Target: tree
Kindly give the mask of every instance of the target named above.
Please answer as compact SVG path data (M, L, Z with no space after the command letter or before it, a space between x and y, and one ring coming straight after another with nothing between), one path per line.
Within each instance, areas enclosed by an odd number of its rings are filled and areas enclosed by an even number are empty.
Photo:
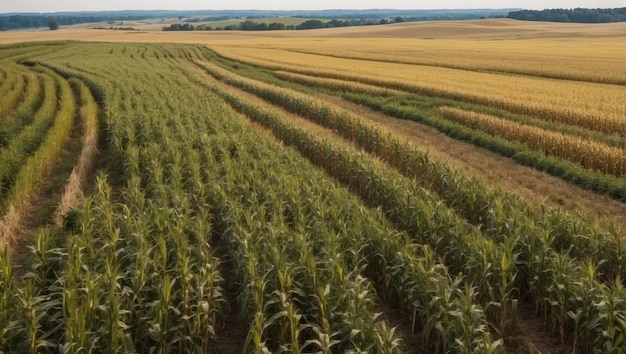
M51 31L52 30L58 30L59 28L59 24L57 20L55 19L49 21L48 25Z
M283 23L273 22L268 25L268 30L284 30L286 29L286 25Z
M626 7L621 8L609 9L587 9L583 8L569 9L547 9L539 11L535 10L523 10L510 12L508 16L510 18L520 20L543 21L566 22L587 23L610 22L621 22L626 21Z
M604 13L602 14L600 14L597 18L597 22L599 23L603 23L616 22L615 18L612 15Z
M318 20L308 20L297 26L296 25L296 29L314 29L325 28L326 26L322 21Z

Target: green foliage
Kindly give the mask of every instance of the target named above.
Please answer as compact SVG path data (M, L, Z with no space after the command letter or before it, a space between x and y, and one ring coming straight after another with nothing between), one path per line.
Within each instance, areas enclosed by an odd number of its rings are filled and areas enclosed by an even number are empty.
M50 30L58 30L60 25L59 26L59 22L55 19L48 21L48 26Z
M595 9L587 8L563 9L526 10L513 11L509 13L508 18L520 20L533 21L566 22L589 23L597 23L620 22L626 21L626 7L620 8L599 8Z
M135 16L115 15L111 16L106 14L96 15L92 13L87 15L82 15L78 13L74 15L52 15L48 14L36 15L37 14L29 15L25 14L9 15L0 16L0 30L8 30L24 28L34 28L47 27L51 21L56 21L58 25L71 25L75 24L108 21L113 21L113 22L121 20L139 20L146 19L148 16Z
M193 24L186 23L184 24L173 24L169 26L165 27L163 27L163 31L193 31L196 29Z

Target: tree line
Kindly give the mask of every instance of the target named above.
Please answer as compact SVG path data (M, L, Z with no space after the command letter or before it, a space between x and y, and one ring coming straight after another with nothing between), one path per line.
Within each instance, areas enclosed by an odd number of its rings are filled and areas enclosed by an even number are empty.
M207 25L194 25L190 23L186 23L182 24L178 23L163 27L163 31L193 31L216 30L231 30L254 31L279 30L299 30L329 28L355 26L374 25L394 23L405 22L407 18L401 17L397 17L393 19L370 20L366 19L354 20L345 20L333 19L326 22L314 19L305 21L298 25L287 25L283 23L275 22L269 23L257 22L250 20L246 20L237 24L228 25L214 28Z
M269 24L265 23L258 23L248 20L247 20L237 25L234 24L221 27L214 28L211 26L203 24L195 25L188 23L181 24L179 23L170 25L170 26L163 27L163 31L200 31L223 30L238 30L255 31L278 30L284 30L288 28L284 23L280 23L274 22Z
M603 9L588 9L584 8L566 9L527 10L515 11L509 13L508 18L519 20L534 21L563 22L588 23L598 23L621 22L626 21L626 7L621 8Z
M33 28L48 27L50 23L54 21L59 25L70 25L106 21L123 21L142 20L147 19L147 17L139 16L65 16L40 15L10 15L8 16L0 16L0 30L8 30L26 28Z

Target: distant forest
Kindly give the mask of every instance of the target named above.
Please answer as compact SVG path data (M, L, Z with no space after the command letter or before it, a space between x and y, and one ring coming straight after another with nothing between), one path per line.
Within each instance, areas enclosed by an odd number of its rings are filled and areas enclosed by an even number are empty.
M519 20L534 21L563 22L588 23L598 23L621 22L626 21L626 7L621 8L607 9L587 9L583 8L569 9L530 10L513 11L509 13L508 18Z
M202 24L195 26L189 23L181 24L173 24L162 29L165 31L199 31L222 30L260 31L273 30L298 30L313 29L357 26L374 25L394 23L408 21L402 17L398 17L394 19L369 20L365 19L357 20L342 20L334 19L327 22L314 19L305 21L298 25L285 25L284 23L274 22L268 24L263 22L257 22L250 20L246 20L238 24L234 24L215 28Z
M0 15L0 30L12 30L26 28L33 28L48 27L48 23L53 20L55 20L61 25L70 25L95 22L108 21L112 23L119 21L145 20L151 17L139 16L73 16L63 15L59 16L53 15L10 15L6 16Z

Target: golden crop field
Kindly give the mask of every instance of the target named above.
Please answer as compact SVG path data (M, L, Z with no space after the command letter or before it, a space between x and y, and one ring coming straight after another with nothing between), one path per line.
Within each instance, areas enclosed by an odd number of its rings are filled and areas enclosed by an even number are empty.
M96 30L83 25L52 31L0 32L0 353L83 352L134 353L560 353L623 353L626 334L626 192L625 169L626 35L619 24L594 25L535 23L500 20L426 22L307 31L163 33L153 21L134 22L135 31Z
M213 46L218 54L228 58L277 70L286 70L318 76L336 78L366 83L430 95L459 98L472 103L484 104L546 119L554 120L610 134L624 134L624 122L626 94L622 85L616 85L546 79L534 77L489 73L432 66L391 63L374 59L363 61L324 55L319 55L266 48L233 47ZM343 50L350 51L350 43L344 43ZM459 50L458 55L463 57L463 51Z
M495 40L471 41L460 39L443 39L433 40L414 38L364 38L359 41L359 46L354 46L341 39L325 40L322 46L318 41L302 41L288 40L272 43L273 48L289 51L323 55L335 57L420 65L427 65L475 71L495 72L592 82L622 84L626 83L626 74L623 69L623 63L626 58L621 37L602 40L583 38L576 41L566 40L527 40L529 44L511 40L502 42ZM248 45L254 47L255 42Z
M543 151L548 154L579 163L587 168L598 169L604 173L613 174L622 178L625 174L625 162L624 149L605 145L571 136L513 122L497 117L444 106L438 109L444 117L478 129L483 130L495 135L500 135L511 140L519 140Z

